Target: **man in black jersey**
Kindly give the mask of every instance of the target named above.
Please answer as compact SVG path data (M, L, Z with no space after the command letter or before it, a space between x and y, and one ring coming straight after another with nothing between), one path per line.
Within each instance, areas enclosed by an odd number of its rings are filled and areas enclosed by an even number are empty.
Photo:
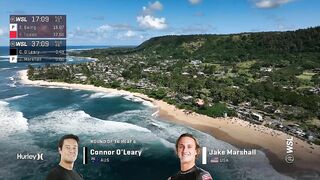
M212 178L210 174L206 171L196 166L195 163L196 158L200 155L200 151L201 149L199 144L197 140L193 135L186 133L180 136L176 142L176 152L180 160L180 171L176 174L168 178L168 180L212 180Z
M60 163L50 171L46 178L46 180L83 180L82 176L74 170L73 169L74 163L77 158L78 153L79 139L76 135L70 134L64 136L59 140L58 147L59 153L61 158L60 159Z

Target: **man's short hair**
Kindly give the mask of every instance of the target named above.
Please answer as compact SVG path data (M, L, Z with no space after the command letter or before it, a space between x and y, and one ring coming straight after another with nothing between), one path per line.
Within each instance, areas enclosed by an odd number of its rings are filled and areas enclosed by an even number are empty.
M63 145L65 139L72 139L76 140L78 145L79 145L79 141L80 141L78 136L77 136L73 134L66 134L68 135L63 135L65 136L61 137L58 143L58 148L62 149Z
M196 148L195 146L197 153L196 158L197 158L199 157L201 152L201 148L199 143L197 139L191 134L187 133L185 133L181 135L180 136L177 140L175 145L176 149L176 152L178 152L178 145L180 144L178 144L181 138L185 137L189 137L193 139L196 145Z

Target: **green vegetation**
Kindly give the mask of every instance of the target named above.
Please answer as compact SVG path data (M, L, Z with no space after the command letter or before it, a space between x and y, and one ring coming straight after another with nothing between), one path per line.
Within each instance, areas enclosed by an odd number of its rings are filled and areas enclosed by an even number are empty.
M223 117L225 112L228 116L234 116L235 114L235 112L229 109L226 105L226 104L221 103L218 103L214 104L214 105L210 107L206 107L200 108L197 112L201 114L204 114L211 117Z
M227 112L229 116L235 116L245 104L250 104L244 107L248 113L252 111L259 111L265 116L275 120L279 119L296 123L305 131L311 131L320 136L320 124L315 125L310 123L309 119L320 119L320 26L296 31L280 32L247 33L224 35L189 35L154 37L136 47L97 49L71 53L71 55L97 58L99 61L90 63L56 66L48 66L35 69L31 66L28 73L32 79L41 79L77 83L92 84L99 86L123 89L135 92L140 92L157 99L161 99L178 107L215 117L220 116ZM204 104L198 104L199 98Z

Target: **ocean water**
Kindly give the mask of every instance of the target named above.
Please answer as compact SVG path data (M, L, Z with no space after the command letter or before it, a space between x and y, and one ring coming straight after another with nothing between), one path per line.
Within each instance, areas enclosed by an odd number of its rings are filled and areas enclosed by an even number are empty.
M128 156L109 156L109 162L105 163L94 161L90 158L87 165L82 164L82 149L79 149L79 155L74 167L87 179L94 180L104 179L113 180L142 180L164 180L178 171L179 167L179 161L175 154L174 143L181 133L188 132L194 134L199 140L201 145L205 145L210 149L214 148L225 149L236 148L228 143L218 140L212 136L188 127L171 123L151 115L158 109L142 99L112 94L52 87L39 87L20 84L17 72L27 68L27 63L12 64L8 63L8 47L0 47L0 155L1 159L0 168L0 179L11 180L39 180L44 179L49 170L60 162L57 147L57 142L62 135L72 133L78 135L81 141L80 148L85 146L89 149L104 150L126 149L131 150L143 150L142 157ZM231 180L244 179L292 179L279 173L269 164L269 160L262 151L258 151L258 155L251 157L232 157L229 163L224 163L201 165L200 159L197 164L211 173L215 179ZM17 160L17 153L26 154L32 154L43 153L43 160ZM122 144L111 143L101 144L93 144L91 140L122 140L134 140L136 143ZM69 59L69 63L85 62L74 57ZM71 49L87 49L93 47L71 47Z

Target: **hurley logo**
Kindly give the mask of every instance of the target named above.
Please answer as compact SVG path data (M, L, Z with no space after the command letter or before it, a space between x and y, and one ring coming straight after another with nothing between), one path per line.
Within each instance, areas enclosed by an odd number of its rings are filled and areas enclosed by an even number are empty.
M28 154L24 154L18 153L17 156L17 160L35 160L40 161L38 160L43 160L43 153L32 154L26 153Z

